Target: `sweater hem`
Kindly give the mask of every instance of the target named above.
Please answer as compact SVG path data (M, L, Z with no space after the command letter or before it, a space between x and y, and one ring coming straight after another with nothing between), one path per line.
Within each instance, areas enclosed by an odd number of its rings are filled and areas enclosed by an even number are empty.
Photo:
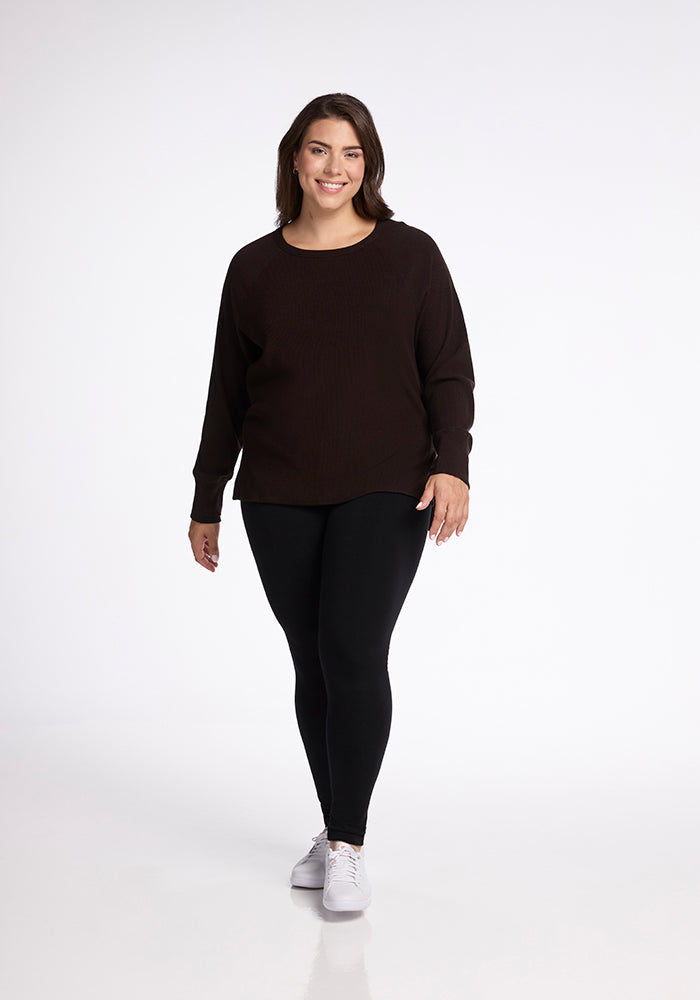
M422 495L424 486L419 489L408 486L389 486L385 484L380 484L370 487L336 493L321 494L311 498L307 495L303 497L286 494L270 493L242 489L233 491L232 499L241 501L282 504L298 506L325 506L339 504L376 492L388 492L406 495L418 501Z

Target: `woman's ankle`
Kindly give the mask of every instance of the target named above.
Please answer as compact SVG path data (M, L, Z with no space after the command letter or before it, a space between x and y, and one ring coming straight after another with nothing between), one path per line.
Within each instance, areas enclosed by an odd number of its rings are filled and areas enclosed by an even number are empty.
M329 847L334 851L338 849L338 844L348 843L357 853L361 852L362 845L358 845L343 841L329 840Z

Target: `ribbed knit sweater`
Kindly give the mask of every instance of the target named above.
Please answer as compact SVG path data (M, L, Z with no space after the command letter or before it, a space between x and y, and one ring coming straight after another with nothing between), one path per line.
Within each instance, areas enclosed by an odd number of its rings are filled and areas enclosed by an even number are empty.
M191 519L203 523L220 522L224 489L242 452L232 499L307 505L338 503L374 491L400 492L419 498L431 473L448 473L468 482L474 408L474 373L464 317L448 268L435 241L426 233L401 221L378 219L372 232L358 243L337 249L307 250L287 244L280 227L242 247L231 259L223 285L201 440L194 467L195 491Z

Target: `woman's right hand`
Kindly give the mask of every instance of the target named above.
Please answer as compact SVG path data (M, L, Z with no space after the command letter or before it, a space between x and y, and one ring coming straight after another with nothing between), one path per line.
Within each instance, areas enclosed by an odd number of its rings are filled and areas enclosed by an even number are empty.
M218 563L219 555L218 542L220 523L203 524L192 520L190 526L188 534L195 560L206 569L214 572Z

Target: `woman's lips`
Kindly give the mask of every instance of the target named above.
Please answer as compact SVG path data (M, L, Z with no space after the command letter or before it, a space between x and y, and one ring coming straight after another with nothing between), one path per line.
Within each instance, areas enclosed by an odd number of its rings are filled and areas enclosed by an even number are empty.
M317 184L321 187L321 189L328 193L336 193L340 191L345 184L345 182L338 184L331 184L329 185L324 182L317 180Z

